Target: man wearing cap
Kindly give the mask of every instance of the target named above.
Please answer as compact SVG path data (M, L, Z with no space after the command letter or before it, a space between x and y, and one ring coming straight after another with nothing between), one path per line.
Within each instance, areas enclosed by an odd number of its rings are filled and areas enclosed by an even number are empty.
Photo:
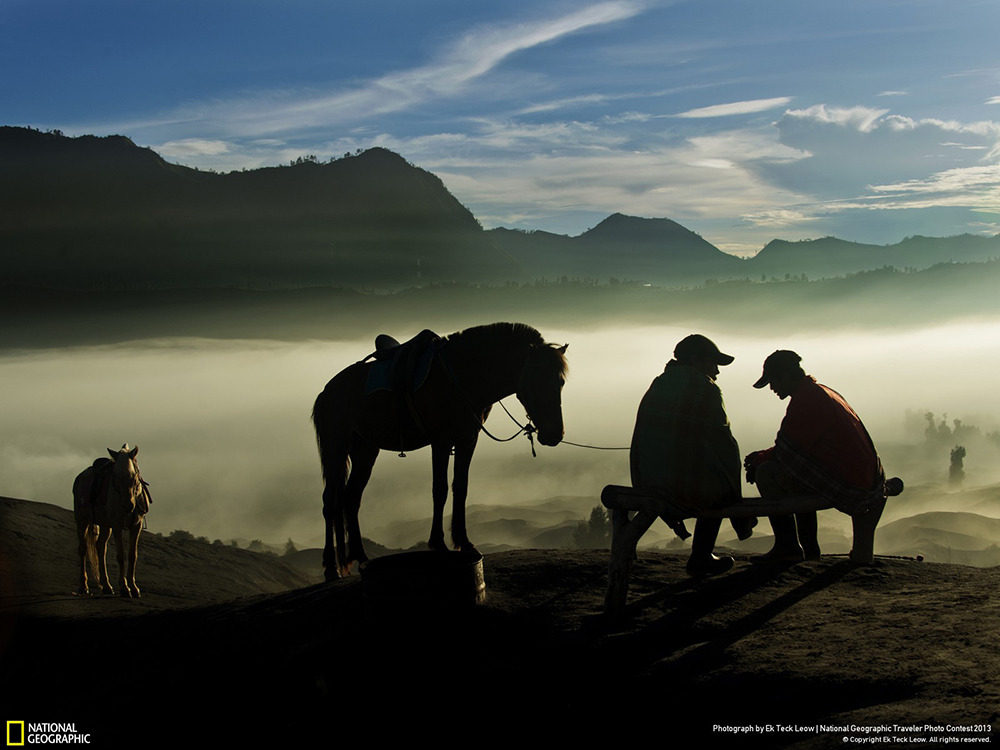
M818 494L831 500L835 506L848 512L857 505L884 496L885 476L878 455L860 418L842 396L805 373L800 366L801 357L793 351L778 350L764 361L762 377L753 385L759 389L768 385L780 400L790 399L773 447L747 455L744 462L748 481L756 484L762 497L773 497ZM769 517L775 537L773 549L753 562L786 561L820 558L820 550L817 538L817 518L814 512Z
M665 493L673 503L694 511L727 505L741 500L740 454L726 414L721 392L715 381L721 367L730 364L734 358L721 352L710 339L694 333L678 343L662 374L655 378L640 403L631 445L630 462L633 486L655 489ZM697 519L691 555L687 565L688 574L699 576L721 573L732 567L733 558L714 556L713 551L722 519ZM740 539L749 537L756 520L743 518L732 521ZM668 523L683 539L688 535L682 523Z

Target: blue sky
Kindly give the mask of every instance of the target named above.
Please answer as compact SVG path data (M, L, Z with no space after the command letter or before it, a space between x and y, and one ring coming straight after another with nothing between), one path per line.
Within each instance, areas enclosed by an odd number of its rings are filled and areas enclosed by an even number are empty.
M380 145L435 173L486 227L505 226L579 234L613 212L673 218L729 252L754 253L772 238L799 239L832 235L859 241L890 244L908 235L994 234L1000 231L1000 7L996 0L759 0L528 2L228 0L0 0L0 123L61 130L68 135L120 133L178 163L223 171L279 164L309 153L323 159Z

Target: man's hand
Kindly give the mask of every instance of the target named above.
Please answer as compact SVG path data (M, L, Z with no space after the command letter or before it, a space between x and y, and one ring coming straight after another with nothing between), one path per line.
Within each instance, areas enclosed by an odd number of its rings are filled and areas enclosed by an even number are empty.
M756 464L756 459L758 452L752 452L745 457L743 463L746 474L746 481L750 484L755 484Z

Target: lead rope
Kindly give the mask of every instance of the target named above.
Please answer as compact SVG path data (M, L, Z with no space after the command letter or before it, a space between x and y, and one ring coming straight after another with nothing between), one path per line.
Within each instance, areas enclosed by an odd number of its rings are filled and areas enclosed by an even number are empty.
M533 436L537 429L531 422L529 417L526 425L521 425L515 417L511 413L504 404L502 400L497 401L510 418L521 430L509 439L511 440L523 433L528 437L533 459L537 457ZM489 435L484 426L482 428L485 433Z

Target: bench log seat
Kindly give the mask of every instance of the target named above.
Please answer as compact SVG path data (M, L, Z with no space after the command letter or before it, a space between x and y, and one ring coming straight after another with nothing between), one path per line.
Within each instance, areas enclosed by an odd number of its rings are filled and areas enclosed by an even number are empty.
M678 521L690 518L720 518L761 517L822 510L834 507L827 499L817 495L809 495L767 499L758 497L743 498L741 503L693 513L672 503L666 495L648 490L618 485L607 485L602 492L601 499L603 505L612 511L612 537L608 587L605 602L605 613L610 614L620 613L625 607L629 578L638 542L657 518L662 518L666 521ZM862 513L852 516L853 542L850 559L854 564L871 565L874 559L874 534L885 504L884 500Z

